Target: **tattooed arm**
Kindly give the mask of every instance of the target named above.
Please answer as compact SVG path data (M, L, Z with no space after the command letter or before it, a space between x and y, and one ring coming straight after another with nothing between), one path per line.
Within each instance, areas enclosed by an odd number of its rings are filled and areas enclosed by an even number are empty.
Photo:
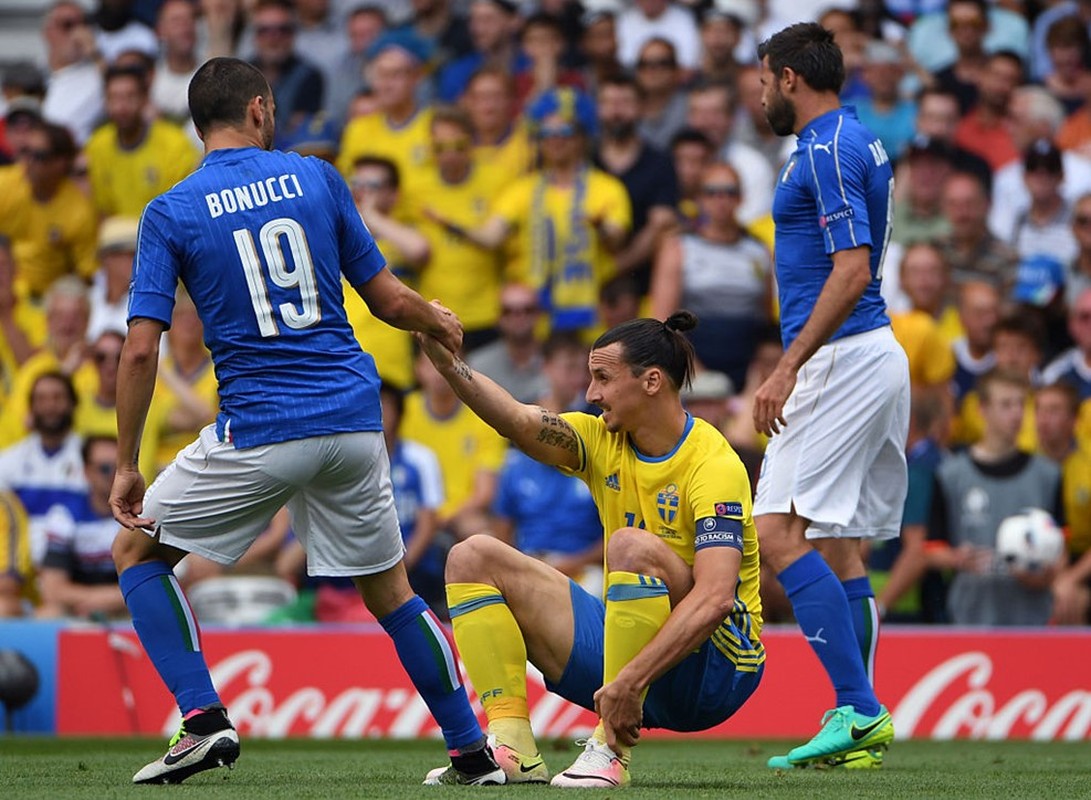
M580 467L580 452L578 436L569 424L557 414L541 407L519 403L505 390L485 375L475 371L434 338L417 334L417 338L426 354L457 394L480 418L530 456L545 464L576 469Z

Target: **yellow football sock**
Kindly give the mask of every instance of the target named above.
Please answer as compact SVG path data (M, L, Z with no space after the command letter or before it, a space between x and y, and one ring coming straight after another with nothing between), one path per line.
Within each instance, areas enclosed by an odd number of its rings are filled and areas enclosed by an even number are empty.
M669 592L664 582L659 579L630 572L612 571L607 575L607 591L604 640L604 684L614 680L623 667L631 661L654 637L666 621L671 611ZM628 762L630 748L618 744L617 753L624 763ZM601 719L593 736L605 743L605 731ZM641 699L646 696L646 689Z
M477 692L487 717L489 732L497 736L498 740L524 754L532 755L538 752L530 725L526 688L526 647L522 632L499 590L490 585L471 583L447 584L446 590L455 639L470 680Z

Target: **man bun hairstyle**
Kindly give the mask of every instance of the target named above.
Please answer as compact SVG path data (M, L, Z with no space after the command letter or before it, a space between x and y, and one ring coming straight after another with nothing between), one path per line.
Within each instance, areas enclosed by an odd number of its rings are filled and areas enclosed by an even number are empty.
M616 342L620 343L623 357L635 377L652 367L658 367L666 373L675 389L679 391L689 386L694 371L695 355L693 345L684 333L698 326L698 317L688 310L680 310L672 314L665 322L647 318L634 319L621 324L603 334L594 343L591 349L598 350Z

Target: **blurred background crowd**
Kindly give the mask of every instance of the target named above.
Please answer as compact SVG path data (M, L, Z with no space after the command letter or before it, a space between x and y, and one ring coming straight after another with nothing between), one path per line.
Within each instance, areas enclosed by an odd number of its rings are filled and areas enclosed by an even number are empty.
M683 396L689 411L722 429L756 479L765 443L751 425L751 398L780 355L770 213L776 175L796 145L773 134L764 117L755 44L791 22L816 19L835 33L848 69L843 95L896 163L896 207L882 279L896 334L909 355L913 387L909 494L902 537L869 553L879 602L889 621L984 624L1087 623L1091 550L1091 0L838 0L828 5L792 0L157 0L62 1L34 8L33 58L4 64L0 107L0 448L0 615L107 616L124 613L109 552L115 528L107 502L115 462L115 383L141 209L200 164L200 142L187 113L187 82L203 60L220 54L246 58L265 73L276 97L277 147L327 159L338 166L392 270L428 298L441 298L465 323L468 361L522 399L555 410L586 410L587 350L597 333L626 319L690 308L702 321L692 335L702 370ZM500 537L592 587L601 581L602 533L588 489L514 451L464 407L404 333L384 326L346 286L349 321L384 378L384 419L411 580L443 615L442 561L451 542L477 533ZM304 556L283 513L232 571L191 556L180 567L199 616L214 621L297 620L358 620L367 614L350 585L306 578ZM149 483L217 412L216 381L192 302L180 291L140 456ZM1056 562L1014 572L995 555L995 533L1004 516L1026 506L1044 508L1067 530L1067 554ZM258 187L219 196L224 211L269 201ZM790 612L766 579L766 617L783 622Z

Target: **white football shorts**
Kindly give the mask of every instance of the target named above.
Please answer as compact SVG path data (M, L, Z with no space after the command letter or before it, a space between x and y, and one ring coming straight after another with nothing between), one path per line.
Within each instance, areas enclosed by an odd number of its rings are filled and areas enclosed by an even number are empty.
M797 383L783 410L786 425L770 439L759 475L753 515L794 512L811 521L806 538L862 538L885 539L898 537L907 489L905 449L909 421L910 391L907 357L888 326L838 340L821 347L799 371Z
M307 551L308 574L320 576L357 576L380 572L394 566L402 557L404 549L394 504L388 457L382 432L341 433L239 449L218 439L214 425L209 425L156 479L145 495L144 516L154 518L161 542L229 566L238 560L281 507L288 505L294 532Z

